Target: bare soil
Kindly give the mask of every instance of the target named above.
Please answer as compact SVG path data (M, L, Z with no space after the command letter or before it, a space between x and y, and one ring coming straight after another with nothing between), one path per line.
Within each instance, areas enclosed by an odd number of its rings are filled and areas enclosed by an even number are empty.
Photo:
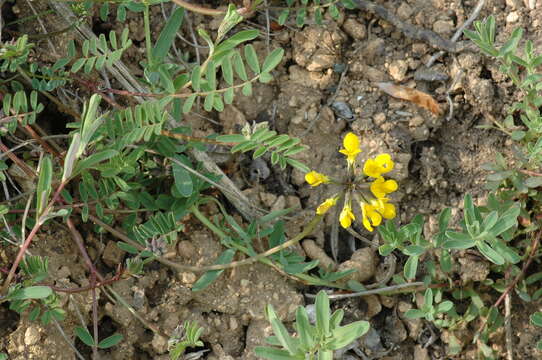
M513 85L498 70L498 64L474 51L444 54L430 70L437 81L418 80L425 63L438 51L424 42L411 40L387 22L371 14L341 9L339 22L326 17L324 27L310 24L299 30L295 25L272 31L267 40L265 15L259 13L243 26L265 29L253 46L263 52L281 46L287 51L272 83L255 85L253 98L239 97L220 114L200 113L219 122L219 126L194 115L186 118L196 135L237 132L245 122L268 121L277 131L300 137L311 149L298 157L313 169L328 174L342 173L346 165L338 151L343 135L350 130L362 136L362 159L387 151L397 163L391 175L401 186L393 199L398 205L398 223L404 224L421 212L426 218L426 234L434 232L439 211L449 206L457 216L465 193L472 193L477 202L483 202L485 173L479 165L493 160L496 152L510 152L511 142L499 132L476 128L505 117L507 107L520 97ZM296 306L313 302L303 294L316 292L261 264L228 270L212 285L202 292L191 292L197 273L176 273L161 265L151 265L143 277L125 279L112 285L151 325L168 334L185 320L196 320L205 330L202 337L206 348L192 349L205 359L257 359L251 350L272 333L263 315L264 306L271 302L284 322L293 322ZM346 309L345 321L371 320L372 330L356 345L365 357L348 350L340 357L346 359L477 359L472 339L477 322L460 331L461 353L456 356L447 356L448 334L424 321L407 320L402 314L416 304L414 296L408 294L391 297L371 297L335 302L333 307ZM300 205L299 215L288 224L289 234L295 234L322 200L332 194L330 188L310 188L299 171L284 172L270 165L237 158L234 165L239 171L230 172L233 181L258 205L273 210ZM54 325L44 327L12 312L4 304L0 306L0 350L8 353L10 359L72 359L76 358ZM104 359L167 359L167 338L147 329L122 306L114 304L102 294L99 299L99 330L104 335L119 331L124 337L122 344L102 353ZM448 38L465 21L478 1L472 0L376 0L404 20ZM43 229L29 251L49 257L51 273L57 287L88 286L87 270L66 228L54 222ZM539 52L542 48L542 0L536 0L531 10L528 0L488 0L479 18L495 15L498 29L497 41L502 43L516 26L526 28L525 38L532 40ZM222 249L214 235L194 222L179 238L178 246L168 250L172 260L194 265L212 264ZM542 353L534 347L542 333L528 322L528 314L541 309L540 303L524 303L514 295L512 306L514 359L541 359ZM96 235L90 225L78 224L93 259L102 273L112 275L125 254L117 252L110 234ZM125 24L101 22L97 14L92 18L95 31L128 28L135 44L122 59L140 76L137 63L144 58L144 39L141 15L129 13ZM444 113L439 117L412 104L381 93L376 83L389 81L425 91L439 101ZM69 316L61 325L70 338L80 319L91 324L91 295L61 295ZM458 254L456 274L479 290L489 265L481 259ZM182 28L183 37L191 40L190 27L216 31L219 20L192 14ZM319 246L329 251L328 239L337 214L330 214L312 237ZM339 264L350 259L354 250L364 246L354 243L347 233L339 232ZM365 284L373 283L384 270L383 259L372 253L372 265L366 271ZM33 14L26 0L3 6L17 19ZM46 39L39 41L35 56L42 61L55 61ZM152 32L157 37L165 21L160 6L154 6ZM8 267L16 251L13 247L0 248L0 267ZM491 343L505 357L504 330L496 333ZM36 22L19 24L18 32L41 33ZM62 55L69 32L53 40L57 53ZM177 48L194 56L194 48L178 39ZM56 29L54 15L47 15L45 25L50 32ZM499 295L488 290L484 299L489 305ZM89 349L77 341L74 345L90 359ZM448 94L453 103L452 115L446 99ZM45 3L35 5L38 11L48 8ZM53 132L58 126L43 124ZM210 207L206 211L210 214L217 210ZM169 13L170 3L163 7ZM399 259L398 272L404 260Z

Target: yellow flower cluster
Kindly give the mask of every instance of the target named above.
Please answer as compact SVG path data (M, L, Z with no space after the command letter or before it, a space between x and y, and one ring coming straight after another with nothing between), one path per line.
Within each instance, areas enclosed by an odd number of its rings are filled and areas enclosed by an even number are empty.
M364 164L362 170L363 176L356 175L356 157L361 152L359 139L354 133L348 133L343 140L343 149L338 151L346 156L349 180L342 184L345 191L325 200L316 210L317 215L323 215L344 196L344 204L339 216L340 225L347 229L356 218L352 209L352 197L360 204L363 225L369 231L373 231L375 226L381 225L382 219L393 219L396 215L395 206L389 202L387 195L397 190L398 185L395 180L385 179L382 175L393 170L394 164L389 154L381 154L372 159L368 159ZM314 187L331 182L340 183L331 179L327 176L312 170L304 176L307 183Z

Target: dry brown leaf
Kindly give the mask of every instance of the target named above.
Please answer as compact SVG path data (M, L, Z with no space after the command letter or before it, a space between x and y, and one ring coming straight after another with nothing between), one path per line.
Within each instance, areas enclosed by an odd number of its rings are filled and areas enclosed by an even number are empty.
M381 82L377 84L380 89L389 95L398 98L409 101L430 111L436 115L441 115L441 109L437 101L430 95L415 89L409 88L404 86L398 85L388 82Z

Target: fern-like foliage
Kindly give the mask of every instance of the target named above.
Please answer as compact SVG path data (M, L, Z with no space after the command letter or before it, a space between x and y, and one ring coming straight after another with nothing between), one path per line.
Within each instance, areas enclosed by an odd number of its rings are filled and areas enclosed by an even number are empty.
M99 37L84 41L82 47L82 56L75 61L71 67L70 72L75 73L82 69L86 73L90 73L93 69L100 70L106 65L111 66L113 62L118 61L121 57L124 51L131 46L132 42L128 37L128 30L126 27L122 33L120 39L117 39L117 35L114 31L110 31L109 36L109 43L103 33ZM75 44L73 40L68 44L68 58L64 58L57 61L54 65L60 68L67 64L75 55Z
M279 15L278 22L280 25L284 25L289 18L295 15L295 22L298 27L301 27L306 24L307 19L311 14L314 18L314 22L319 25L322 25L322 21L325 13L327 12L334 20L338 19L340 15L338 5L341 5L348 9L353 9L357 6L350 0L286 0L287 8L282 10Z
M278 164L282 170L288 165L295 167L302 171L306 172L311 171L307 166L290 157L307 149L306 145L300 145L301 140L298 138L293 138L286 134L279 135L276 131L269 130L267 122L261 122L251 126L247 124L242 131L242 134L222 135L217 137L217 140L227 143L236 143L231 150L232 153L254 151L253 158L257 158L271 151L271 162L273 165Z
M5 94L2 100L2 109L6 117L0 119L0 134L8 133L13 133L16 129L18 124L24 126L35 122L37 114L44 110L44 105L38 102L38 93L35 91L31 91L29 95L25 90L18 90L13 93L9 92Z

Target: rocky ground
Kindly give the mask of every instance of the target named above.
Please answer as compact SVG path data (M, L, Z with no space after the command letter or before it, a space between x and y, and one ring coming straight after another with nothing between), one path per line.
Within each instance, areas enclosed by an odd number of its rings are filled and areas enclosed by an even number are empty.
M272 83L255 85L253 98L239 97L220 114L202 114L215 120L220 125L189 115L186 120L198 136L213 132L232 133L247 122L267 121L279 132L299 137L311 150L300 154L299 160L325 174L340 174L346 165L337 150L346 131L352 131L361 136L363 160L385 151L393 155L397 168L390 175L401 185L393 200L398 203L398 223L406 223L417 214L425 215L428 235L435 230L437 214L445 207L451 207L455 215L461 210L463 196L470 192L477 201L483 201L485 173L479 165L492 160L496 151L508 152L512 143L498 132L477 127L505 117L507 107L520 97L512 83L498 71L498 64L475 51L446 53L429 69L424 65L438 51L424 42L411 40L389 23L372 14L342 9L338 21L326 18L324 27L309 23L300 30L293 25L272 31L268 38L264 35L253 44L257 50L279 47L285 48L285 56ZM112 286L155 326L170 334L183 320L196 320L204 329L205 351L198 353L204 359L255 359L252 349L271 333L263 314L265 304L271 303L285 322L293 322L295 307L312 302L304 294L318 291L300 285L260 264L227 270L218 281L204 291L195 293L190 290L197 277L189 272L176 274L164 266L152 265L143 277L126 279ZM365 357L352 351L344 354L343 359L375 359L398 360L447 359L448 334L421 320L407 320L403 312L416 305L416 297L406 294L389 297L372 296L335 302L333 307L346 309L346 321L371 320L371 330L357 345ZM300 171L284 172L266 162L254 163L248 158L228 159L238 171L231 172L232 179L257 206L275 210L298 205L303 209L288 225L289 233L294 234L312 215L316 206L332 193L330 188L309 188ZM3 304L0 309L0 351L7 351L11 359L74 359L54 325L44 327L10 311ZM100 328L103 333L121 332L126 340L103 356L109 359L167 359L167 339L146 329L123 307L100 298ZM473 11L476 0L376 0L403 20L432 31L448 39ZM88 285L86 269L67 231L62 226L50 225L43 229L31 252L49 256L51 273L59 286ZM515 27L525 27L525 38L531 39L538 50L542 50L542 1L495 0L487 1L478 18L495 15L497 24L497 42L503 42ZM211 232L195 225L182 235L171 256L174 260L193 265L211 264L222 249ZM539 304L525 304L517 298L513 303L512 325L516 359L539 359L542 354L533 348L542 335L528 322L528 315L539 308ZM340 232L338 262L363 267L361 281L368 285L382 277L388 265L376 254L351 240L348 233ZM438 116L411 103L390 97L378 88L378 82L392 82L421 90L432 95L440 104L443 114ZM89 227L84 240L103 273L112 272L121 256L109 235L96 236ZM61 297L69 316L61 326L69 335L78 323L78 313L88 320L91 309L90 293ZM130 13L126 21L135 44L127 53L124 61L140 76L137 63L144 58L143 26L139 15ZM481 282L489 272L487 264L477 258L466 255L457 259L457 273L463 281ZM329 250L329 238L337 214L330 214L304 247L317 246ZM220 21L192 14L181 30L189 39L190 27L216 30ZM464 349L456 359L475 359L475 348L471 345L474 328L465 328L461 341ZM26 0L17 0L9 9L15 18L30 14ZM160 6L153 8L153 34L158 35L164 21ZM265 29L266 17L257 13L244 27ZM94 29L124 28L125 24L102 23L95 15ZM498 331L493 342L496 349L504 351L504 333ZM37 24L21 25L19 31L39 32ZM193 52L193 48L179 40L178 50ZM0 250L0 265L10 263ZM43 40L39 45L45 50L48 45ZM44 62L53 54L42 54ZM447 96L454 105L451 112Z

